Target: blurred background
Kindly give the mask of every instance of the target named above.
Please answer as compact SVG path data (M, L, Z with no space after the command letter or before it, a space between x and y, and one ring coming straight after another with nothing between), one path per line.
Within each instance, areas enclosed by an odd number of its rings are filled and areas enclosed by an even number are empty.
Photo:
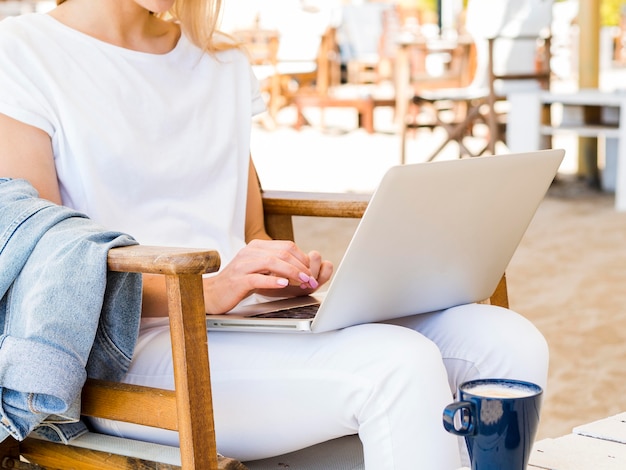
M566 157L507 271L511 307L531 319L547 337L552 352L551 369L539 437L555 437L570 432L573 426L626 410L626 288L626 127L622 127L621 111L626 102L626 0L432 0L362 1L322 0L226 0L221 28L239 40L249 55L267 102L267 111L254 118L251 150L265 189L364 193L373 191L384 172L392 165L557 147L566 149ZM298 241L304 248L320 250L337 265L355 227L356 221L319 220L313 223L298 221ZM55 2L0 0L0 18L53 8Z

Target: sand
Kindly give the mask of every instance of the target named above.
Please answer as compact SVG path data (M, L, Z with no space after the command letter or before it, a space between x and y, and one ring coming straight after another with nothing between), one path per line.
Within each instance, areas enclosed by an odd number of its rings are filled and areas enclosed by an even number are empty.
M507 271L511 307L532 320L547 338L551 353L549 383L544 403L539 438L558 436L569 432L573 426L618 413L626 410L626 286L626 213L617 213L613 207L613 195L590 190L584 183L563 179L550 189L548 196L541 205Z

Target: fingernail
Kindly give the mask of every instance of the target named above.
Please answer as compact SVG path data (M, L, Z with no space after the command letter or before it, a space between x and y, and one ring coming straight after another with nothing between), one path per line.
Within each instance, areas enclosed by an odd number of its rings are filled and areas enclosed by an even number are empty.
M309 282L309 286L310 284L311 288L316 289L319 285L315 278L311 277L310 276Z
M280 286L284 287L288 285L289 283L288 279L282 278L278 278L276 281L276 283Z
M308 283L311 278L311 277L306 274L302 272L300 272L299 275L299 279L304 283Z

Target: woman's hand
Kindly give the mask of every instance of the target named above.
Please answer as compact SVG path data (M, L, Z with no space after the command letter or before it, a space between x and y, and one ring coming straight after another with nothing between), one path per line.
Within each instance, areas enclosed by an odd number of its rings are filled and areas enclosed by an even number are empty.
M333 267L331 262L322 259L320 253L313 251L307 254L300 250L294 242L278 240L253 240L240 251L231 262L216 275L204 279L205 305L208 313L222 313L227 312L252 293L257 293L268 296L279 296L283 297L311 294L331 278Z

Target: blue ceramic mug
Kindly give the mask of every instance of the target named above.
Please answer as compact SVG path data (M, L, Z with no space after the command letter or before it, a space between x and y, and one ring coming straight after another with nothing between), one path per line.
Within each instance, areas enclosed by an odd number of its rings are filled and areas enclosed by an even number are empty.
M443 414L443 426L448 432L465 437L471 463L471 470L522 470L526 469L538 426L543 391L538 385L527 382L505 379L482 379L464 383L459 387L458 400L445 408Z

